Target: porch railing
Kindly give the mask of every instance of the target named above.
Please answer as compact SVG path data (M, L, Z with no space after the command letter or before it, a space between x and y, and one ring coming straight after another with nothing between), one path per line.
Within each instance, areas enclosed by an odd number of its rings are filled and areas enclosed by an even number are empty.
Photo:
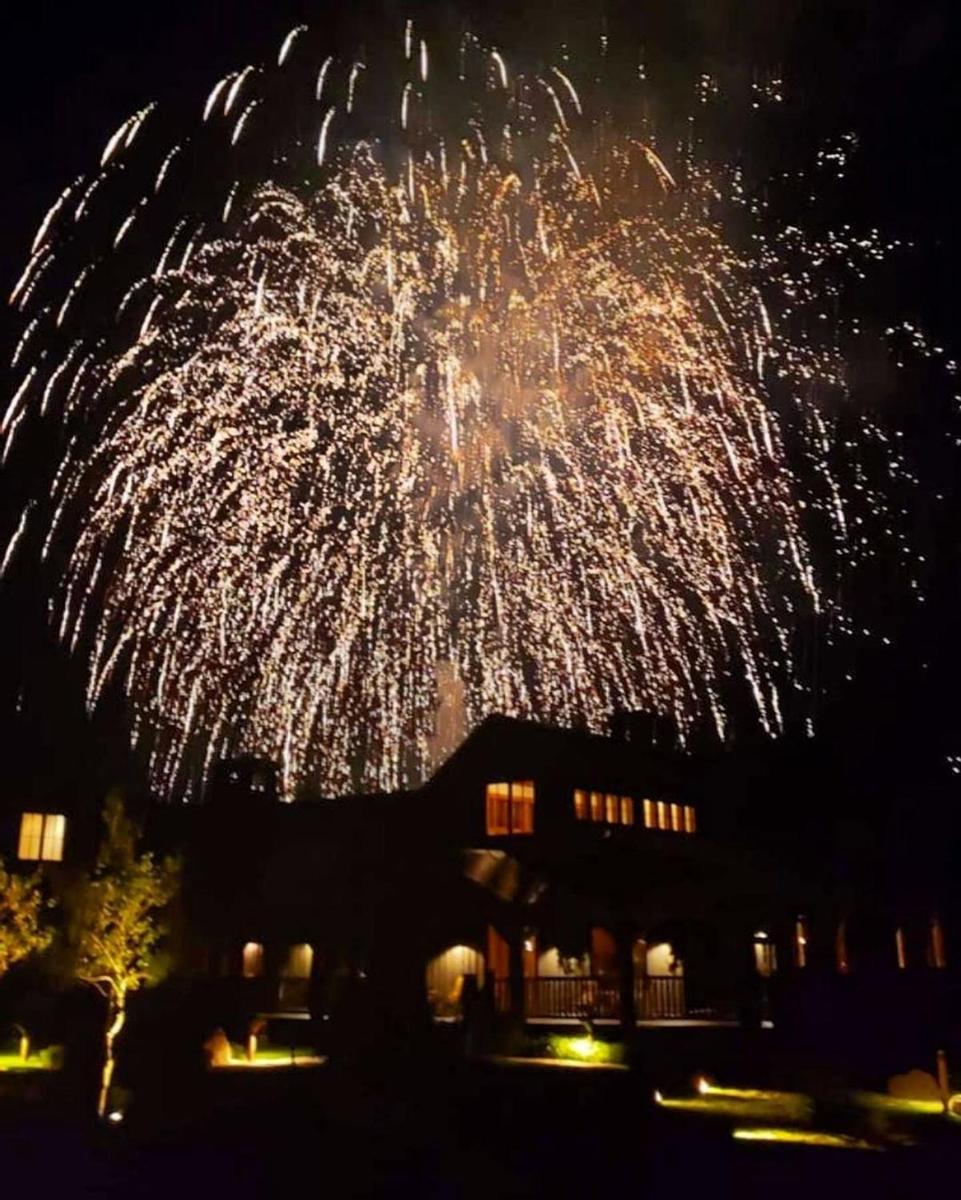
M571 975L528 978L524 980L524 1016L531 1018L617 1019L620 1014L620 992L617 977ZM684 978L672 976L648 976L635 980L635 1009L638 1020L683 1019L686 1015ZM498 1012L507 1012L510 1006L510 983L506 978L495 981L495 1007Z
M687 1014L684 977L646 975L635 980L635 1006L637 1018L641 1020L674 1019L684 1019Z
M619 1005L618 981L596 976L559 976L524 979L525 1001L525 1015L529 1017L592 1018L613 1018L618 1015Z

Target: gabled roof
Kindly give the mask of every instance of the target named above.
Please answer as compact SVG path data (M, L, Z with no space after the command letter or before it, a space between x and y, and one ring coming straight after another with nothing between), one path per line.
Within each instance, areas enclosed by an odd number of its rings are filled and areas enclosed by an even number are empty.
M491 769L511 772L515 778L541 770L566 772L573 784L601 787L628 787L655 778L669 786L680 786L691 774L693 760L681 752L642 741L594 733L586 730L566 728L495 714L484 718L424 785L424 791L432 791L464 773L482 772L488 775Z

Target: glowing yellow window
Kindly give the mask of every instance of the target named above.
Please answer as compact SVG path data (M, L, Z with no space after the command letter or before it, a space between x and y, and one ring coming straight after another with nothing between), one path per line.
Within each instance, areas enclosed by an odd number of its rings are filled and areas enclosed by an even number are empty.
M621 824L626 825L634 825L634 801L632 797L620 797L620 808Z
M486 797L486 808L487 830L488 835L509 834L510 785L506 782L488 783Z
M671 829L679 832L683 830L683 824L681 806L676 803L671 803L670 807Z
M534 830L534 783L529 781L511 783L511 832L518 834L532 834Z
M529 834L534 832L534 784L530 781L491 783L487 785L486 807L487 823L488 835Z
M61 814L23 813L21 819L18 848L18 855L21 860L42 861L62 861L65 830L65 816Z
M603 821L604 817L604 801L603 794L596 792L590 792L590 802L591 820L597 822Z
M650 799L643 799L644 824L645 828L656 828L656 815L654 802Z
M576 819L582 821L588 819L588 799L586 791L578 789L574 791L574 806Z
M657 824L659 829L666 830L670 828L669 812L668 805L663 801L658 800L657 803Z
M619 821L619 799L616 795L607 794L605 797L605 818L608 823L616 825Z
M693 806L687 805L684 808L684 828L687 833L696 833L696 814Z

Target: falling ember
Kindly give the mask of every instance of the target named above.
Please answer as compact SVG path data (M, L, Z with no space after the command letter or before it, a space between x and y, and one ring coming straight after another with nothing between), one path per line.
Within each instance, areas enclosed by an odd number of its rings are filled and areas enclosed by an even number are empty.
M56 619L63 642L89 648L88 704L117 682L133 704L132 728L148 731L154 784L174 794L226 752L250 751L283 762L287 795L307 781L327 792L393 787L418 779L431 761L439 664L455 685L467 728L492 710L602 729L614 707L672 713L683 731L706 714L723 733L725 681L739 670L769 732L780 728L783 686L795 686L788 645L797 617L823 605L801 515L806 505L827 515L843 544L846 510L818 392L844 393L841 357L798 334L795 315L818 297L789 279L786 261L803 253L794 234L737 247L717 214L722 178L595 118L569 63L540 77L509 70L500 50L461 48L456 79L467 101L449 117L443 64L407 24L396 101L382 111L363 105L372 66L317 53L304 26L287 35L276 61L292 81L301 69L313 134L264 156L262 141L278 129L270 67L250 65L215 84L194 135L157 147L150 107L124 122L109 141L67 238L61 227L71 184L46 216L14 298L39 325L25 334L24 363L3 423L10 437L29 405L59 412L70 433L49 509L70 550L58 584ZM230 186L218 183L211 208L154 215L169 164L198 172L215 143L230 154ZM86 261L71 260L87 222L138 169L114 170L126 157L143 163L143 192L118 203L108 245L90 245ZM816 469L823 495L802 493L788 444L793 438ZM58 294L46 261L62 252L65 262ZM5 547L4 570L25 530L26 513Z

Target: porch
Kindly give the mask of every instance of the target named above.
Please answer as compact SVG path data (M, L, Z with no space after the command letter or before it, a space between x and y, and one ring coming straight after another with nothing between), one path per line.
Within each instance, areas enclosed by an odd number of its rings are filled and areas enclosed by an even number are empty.
M523 979L523 1018L531 1023L581 1022L586 1019L602 1024L619 1023L622 1017L622 997L619 979L597 975L564 975ZM732 1014L719 1006L688 1006L684 978L673 975L647 975L633 980L634 1015L637 1023L683 1022L687 1023L729 1021ZM495 1010L500 1013L510 1012L511 1006L510 979L495 979L494 984Z

